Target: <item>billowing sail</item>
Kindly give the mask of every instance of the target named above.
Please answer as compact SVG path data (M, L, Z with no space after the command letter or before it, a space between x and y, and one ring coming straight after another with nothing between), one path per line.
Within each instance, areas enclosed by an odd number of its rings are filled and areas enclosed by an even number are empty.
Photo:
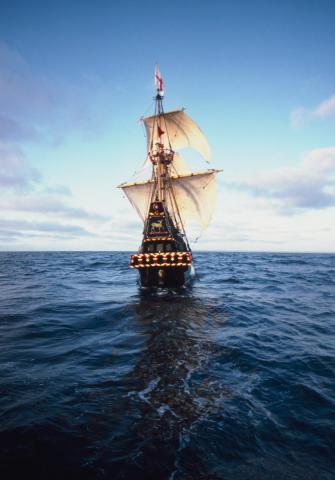
M179 153L174 153L173 161L171 165L171 175L175 175L176 176L189 174L193 173L192 168L184 159Z
M171 213L176 210L176 202L181 219L184 225L191 220L197 222L202 231L207 227L209 223L214 210L216 193L215 180L215 176L218 171L213 169L207 171L193 174L191 173L179 176L173 175L171 177L172 191L170 191L166 199L167 207ZM154 181L150 181L130 184L121 184L120 186L144 222L146 219Z
M216 199L216 187L215 176L218 171L212 170L195 174L176 177L172 177L172 184L173 188L172 192L174 195L176 204L177 204L181 219L184 225L191 220L196 222L200 226L201 232L206 229L211 219L215 207ZM171 193L167 198L168 211L175 211L173 199Z
M153 181L145 181L147 182L142 182L130 184L123 184L119 185L127 197L131 204L135 209L139 215L143 222L145 222L149 207L152 191L154 185Z
M182 110L177 110L175 111L167 112L160 115L159 117L156 116L145 117L143 121L145 125L147 137L147 151L149 152L152 146L155 147L156 142L162 142L165 148L170 148L170 143L172 149L174 151L180 148L189 147L193 148L199 152L204 158L205 160L209 161L210 157L210 148L206 138L196 123ZM160 128L164 133L159 137L159 132L157 125L158 117L160 123ZM148 158L146 162L151 162Z

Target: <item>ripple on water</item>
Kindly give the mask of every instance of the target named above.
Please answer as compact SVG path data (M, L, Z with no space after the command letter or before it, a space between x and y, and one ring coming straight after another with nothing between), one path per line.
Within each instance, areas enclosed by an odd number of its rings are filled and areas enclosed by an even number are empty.
M136 273L128 269L128 254L115 252L58 252L32 253L0 253L0 471L3 478L30 476L37 479L41 477L83 479L232 479L334 479L335 409L334 398L335 360L334 321L335 315L335 255L248 253L195 253L198 279L191 288L158 290L138 288Z

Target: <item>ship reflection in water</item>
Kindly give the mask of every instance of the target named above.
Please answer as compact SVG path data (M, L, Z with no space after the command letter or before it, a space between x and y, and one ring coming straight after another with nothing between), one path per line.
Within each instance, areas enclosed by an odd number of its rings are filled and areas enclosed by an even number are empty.
M232 397L231 392L214 376L207 373L208 363L213 361L215 354L224 354L216 349L208 333L209 318L213 327L215 323L215 311L188 293L178 294L170 292L154 293L142 292L140 301L134 308L137 321L146 328L147 338L141 359L128 377L127 381L137 387L128 392L128 409L135 420L130 436L135 440L137 446L126 469L127 475L143 472L155 478L172 478L183 470L183 463L186 461L189 478L216 478L216 475L206 476L207 469L199 454L188 443L196 424L222 407L222 396Z

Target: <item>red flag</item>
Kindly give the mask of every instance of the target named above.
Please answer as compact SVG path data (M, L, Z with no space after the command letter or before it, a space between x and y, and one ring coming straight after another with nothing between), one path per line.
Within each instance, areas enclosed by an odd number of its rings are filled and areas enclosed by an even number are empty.
M163 91L164 87L163 80L160 72L158 68L158 66L156 63L155 68L155 85L157 90L159 91Z
M157 125L158 137L161 137L165 132L161 129L159 125Z

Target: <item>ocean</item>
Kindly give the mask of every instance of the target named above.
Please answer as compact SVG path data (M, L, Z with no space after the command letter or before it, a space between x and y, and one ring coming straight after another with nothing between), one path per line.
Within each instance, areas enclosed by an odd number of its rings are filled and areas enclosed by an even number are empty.
M191 287L178 290L143 290L136 282L136 272L128 268L128 252L1 252L0 258L0 479L109 479L223 480L335 479L335 255L319 254L235 253L195 252L197 279Z

